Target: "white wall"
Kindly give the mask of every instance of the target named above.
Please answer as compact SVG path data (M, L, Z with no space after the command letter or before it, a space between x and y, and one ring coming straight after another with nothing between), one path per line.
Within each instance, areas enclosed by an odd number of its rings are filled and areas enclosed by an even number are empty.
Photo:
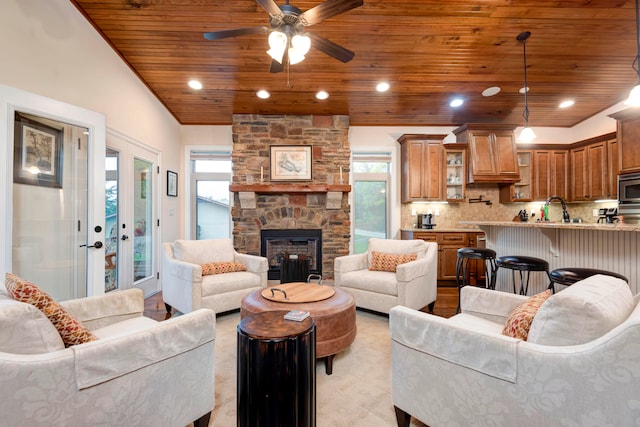
M161 151L161 183L166 186L164 178L166 169L182 172L181 152L179 141L180 125L68 0L2 0L0 15L0 83L98 112L106 115L106 126ZM162 201L162 240L172 240L179 237L182 215L170 217L165 213L171 208L180 213L181 199L164 197ZM0 136L0 151L5 151L7 141Z

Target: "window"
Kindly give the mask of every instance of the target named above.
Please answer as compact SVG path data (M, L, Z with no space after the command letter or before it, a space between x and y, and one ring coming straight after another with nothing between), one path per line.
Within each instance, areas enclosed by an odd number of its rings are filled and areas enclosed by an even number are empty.
M193 189L191 203L192 220L191 238L199 240L204 239L227 238L231 235L230 197L229 188L232 170L231 156L229 152L191 152L191 180Z
M386 238L390 235L389 216L390 209L389 204L389 190L391 157L391 153L353 153L354 206L353 238L354 244L353 253L363 253L367 251L368 241L370 237Z

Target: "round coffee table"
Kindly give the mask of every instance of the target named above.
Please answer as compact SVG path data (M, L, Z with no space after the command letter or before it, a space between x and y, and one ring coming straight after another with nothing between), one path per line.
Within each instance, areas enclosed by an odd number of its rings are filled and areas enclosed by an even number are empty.
M354 341L356 334L356 314L355 301L352 295L339 288L329 287L322 285L304 283L304 288L300 288L301 283L295 282L268 287L251 292L241 302L241 318L254 313L278 310L299 310L308 311L316 326L316 358L323 358L325 362L325 371L329 376L332 372L333 360L336 354L345 349ZM275 290L272 297L271 289L285 290L290 289L295 296L296 301L304 298L305 293L312 295L311 299L324 298L308 302L287 302L284 298L281 291ZM324 292L333 290L332 296L326 297L330 292ZM270 299L263 297L264 292Z

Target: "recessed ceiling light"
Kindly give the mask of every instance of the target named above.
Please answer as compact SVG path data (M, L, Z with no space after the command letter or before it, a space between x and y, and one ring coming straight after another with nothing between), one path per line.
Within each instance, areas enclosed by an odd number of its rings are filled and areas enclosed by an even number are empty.
M257 91L256 95L260 98L263 99L267 99L270 97L270 93L266 90L262 89L258 91Z
M188 82L188 86L191 88L195 90L199 90L203 88L203 87L202 83L196 80L191 80Z
M388 91L390 87L389 83L385 82L381 82L376 85L376 91L380 92L384 92Z
M326 91L322 90L318 91L315 96L317 97L316 98L320 100L324 100L328 98L329 96L329 95Z
M450 107L456 108L461 106L464 104L464 100L461 98L454 98L449 102Z
M564 108L568 108L574 105L575 101L573 100L565 100L559 104L559 108L564 109Z
M501 88L496 86L492 87L490 87L484 90L482 93L483 96L488 97L493 96L497 94L501 91Z
M524 94L526 90L527 94L531 89L528 87L523 87L519 89L519 93L522 94Z

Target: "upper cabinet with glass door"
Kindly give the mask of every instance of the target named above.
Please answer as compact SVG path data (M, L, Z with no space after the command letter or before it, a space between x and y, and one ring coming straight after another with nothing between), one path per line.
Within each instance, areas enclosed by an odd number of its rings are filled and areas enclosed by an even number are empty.
M445 163L444 167L445 175L446 199L450 202L461 202L465 200L466 196L465 172L466 162L466 150L458 148L454 149L445 146Z

